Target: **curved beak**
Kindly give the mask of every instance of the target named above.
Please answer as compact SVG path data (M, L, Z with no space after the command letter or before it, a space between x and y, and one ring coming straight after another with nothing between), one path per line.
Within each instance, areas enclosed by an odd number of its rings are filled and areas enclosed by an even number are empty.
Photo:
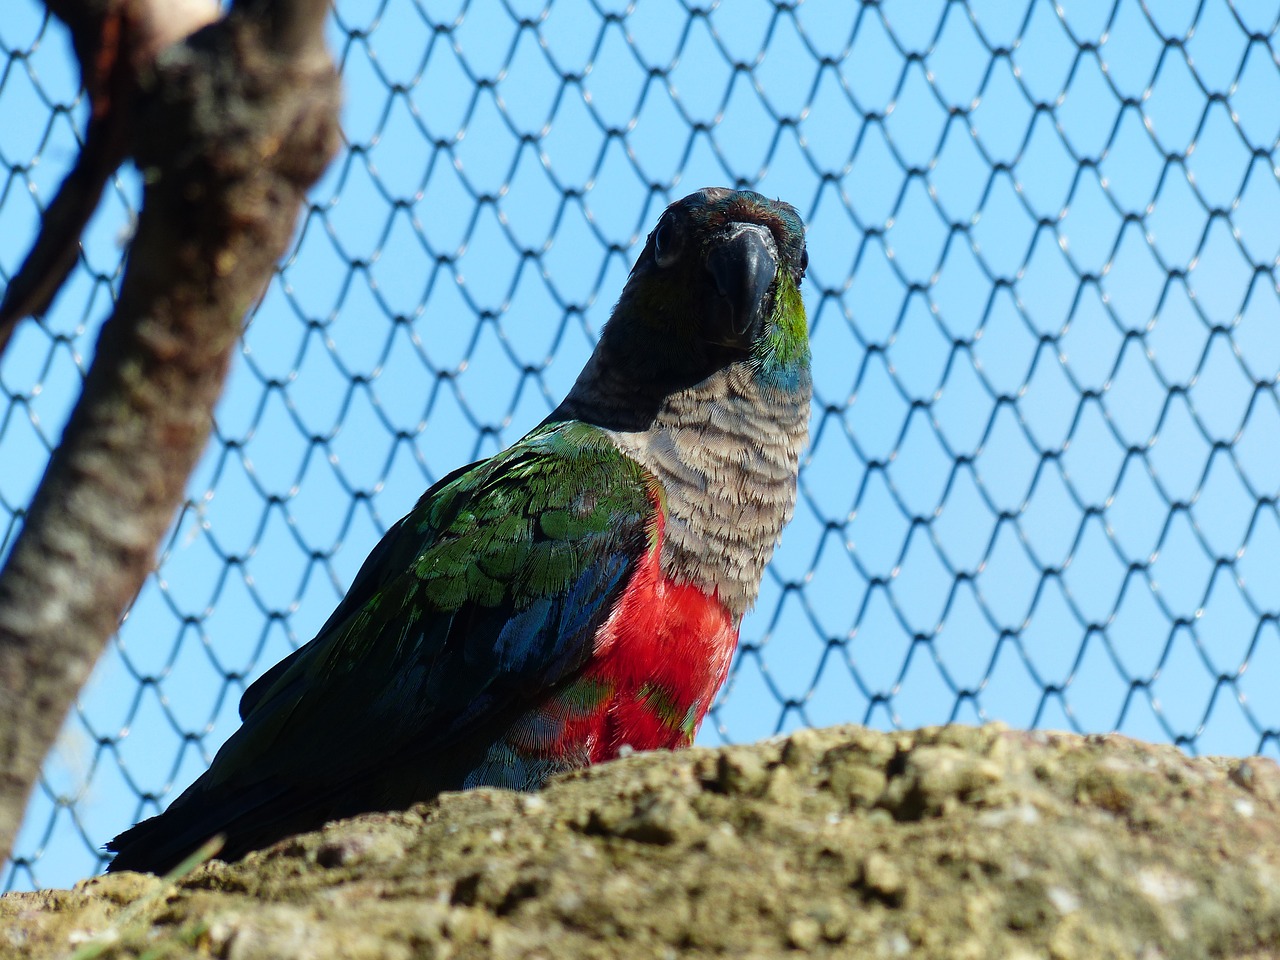
M717 242L707 257L707 268L715 280L720 296L726 303L730 313L730 328L735 336L755 335L763 320L765 297L777 273L777 248L769 229L755 223L732 223L724 237Z

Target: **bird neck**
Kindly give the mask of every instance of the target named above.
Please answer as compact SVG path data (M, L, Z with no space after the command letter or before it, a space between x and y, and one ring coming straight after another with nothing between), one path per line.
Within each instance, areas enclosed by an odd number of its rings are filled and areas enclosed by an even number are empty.
M783 529L794 511L799 457L807 440L810 387L806 365L788 389L761 376L758 366L747 361L731 364L697 384L664 397L650 423L640 429L607 431L619 448L650 471L663 484L667 517L661 559L664 576L675 583L692 585L720 601L736 621L754 604L764 569Z
M654 424L668 399L697 385L736 358L712 353L705 347L684 349L675 343L664 343L656 350L652 342L639 346L631 339L642 325L617 318L623 307L621 302L591 356L565 399L547 419L553 421L576 419L609 429L629 432L643 430ZM648 338L662 340L661 335L649 333Z

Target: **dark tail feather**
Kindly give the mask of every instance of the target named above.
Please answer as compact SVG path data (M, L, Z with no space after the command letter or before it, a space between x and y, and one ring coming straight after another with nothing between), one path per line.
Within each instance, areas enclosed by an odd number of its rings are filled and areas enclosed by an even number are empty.
M448 744L450 754L446 763L425 762L421 751L405 750L380 759L382 770L361 766L338 773L330 767L321 771L323 775L303 782L265 779L241 787L233 777L208 786L209 771L198 779L163 812L128 829L105 845L115 856L106 869L111 872L127 870L165 874L215 835L226 838L217 858L230 862L292 835L320 828L328 821L376 810L404 809L415 802L429 799L445 789L459 789L479 762L492 739L491 731L484 730L473 742Z
M323 825L327 817L313 805L301 802L289 791L265 784L258 789L243 792L232 799L199 793L182 795L165 811L128 829L106 844L106 849L115 855L107 867L108 873L128 870L160 874L168 873L215 835L223 835L224 841L216 857L231 862L287 836Z
M107 850L115 855L106 868L109 873L127 870L164 874L169 872L204 841L210 839L190 832L175 836L165 813L137 823L104 845Z

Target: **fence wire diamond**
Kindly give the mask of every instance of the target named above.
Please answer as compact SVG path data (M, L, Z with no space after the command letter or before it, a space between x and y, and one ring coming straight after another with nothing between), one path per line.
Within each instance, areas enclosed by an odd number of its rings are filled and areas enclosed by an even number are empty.
M1125 732L1203 752L1280 754L1280 401L1280 111L1280 49L1274 4L1205 0L1178 2L934 2L599 0L337 0L330 33L347 82L346 149L314 194L295 247L251 321L206 454L152 576L110 647L47 763L2 889L67 884L101 867L99 844L189 783L232 729L244 684L317 629L379 535L444 471L509 444L553 407L585 360L644 234L667 201L709 183L749 186L794 202L809 223L810 271L806 289L815 354L816 401L799 507L744 630L740 657L700 742L744 741L810 724L856 721L883 727L999 718L1013 725ZM110 189L73 278L48 318L23 325L0 367L0 549L7 549L75 395L115 287L139 189L128 171ZM10 277L76 147L85 112L64 36L31 0L21 0L0 25L0 283Z

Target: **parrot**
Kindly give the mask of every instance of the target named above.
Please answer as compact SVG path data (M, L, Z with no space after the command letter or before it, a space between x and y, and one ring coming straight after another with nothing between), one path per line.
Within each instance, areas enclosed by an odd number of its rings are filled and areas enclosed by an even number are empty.
M229 862L329 821L365 812L403 809L447 791L486 787L536 791L551 776L640 751L689 747L728 673L744 616L755 602L766 565L795 509L800 458L808 439L811 384L808 327L800 286L808 265L804 224L794 207L751 190L704 188L669 205L649 233L590 357L564 399L541 423L508 449L441 477L371 550L347 593L316 635L248 685L239 704L241 725L218 750L210 766L162 812L111 839L109 871L168 872L214 836L223 838L218 857Z

